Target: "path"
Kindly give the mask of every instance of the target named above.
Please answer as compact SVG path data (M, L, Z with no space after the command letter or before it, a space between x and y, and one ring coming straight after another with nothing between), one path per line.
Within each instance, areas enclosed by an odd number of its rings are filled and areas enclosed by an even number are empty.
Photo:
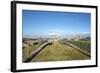
M64 45L60 43L57 41L55 42L51 45L49 45L46 47L34 57L31 61L32 62L38 62L51 61L58 61L71 60L79 60L90 59L90 57L79 51L74 48L71 47L67 45Z

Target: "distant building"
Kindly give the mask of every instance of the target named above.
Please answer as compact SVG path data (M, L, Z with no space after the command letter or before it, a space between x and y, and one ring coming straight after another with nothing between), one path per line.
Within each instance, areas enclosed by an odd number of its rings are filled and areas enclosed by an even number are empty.
M57 35L59 34L53 33L51 34L50 35L50 40L52 41L56 41L60 40L60 37Z
M80 35L78 35L73 39L76 41L78 41L80 39Z

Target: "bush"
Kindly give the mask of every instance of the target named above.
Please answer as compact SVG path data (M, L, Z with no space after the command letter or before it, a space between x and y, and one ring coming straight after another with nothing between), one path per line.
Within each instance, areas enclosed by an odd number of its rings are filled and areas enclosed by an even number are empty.
M33 45L35 45L40 44L38 42L34 42Z
M22 49L25 49L25 46L23 46Z

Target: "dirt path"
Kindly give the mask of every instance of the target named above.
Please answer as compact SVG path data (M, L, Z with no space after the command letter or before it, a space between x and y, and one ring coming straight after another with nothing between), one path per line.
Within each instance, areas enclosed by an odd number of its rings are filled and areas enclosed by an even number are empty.
M58 61L71 60L83 60L91 58L86 55L71 47L67 45L64 45L60 43L57 41L55 42L53 44L46 47L34 57L31 61L32 62L38 62L51 61Z

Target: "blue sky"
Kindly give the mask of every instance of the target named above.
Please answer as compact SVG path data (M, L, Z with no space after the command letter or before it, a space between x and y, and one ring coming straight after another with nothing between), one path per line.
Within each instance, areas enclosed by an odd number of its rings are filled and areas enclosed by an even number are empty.
M85 13L69 12L63 12L47 11L41 11L27 10L23 10L22 15L23 32L23 34L28 35L38 35L36 34L43 35L48 35L49 33L53 33L66 34L70 34L85 33L90 33L91 17L90 13Z

